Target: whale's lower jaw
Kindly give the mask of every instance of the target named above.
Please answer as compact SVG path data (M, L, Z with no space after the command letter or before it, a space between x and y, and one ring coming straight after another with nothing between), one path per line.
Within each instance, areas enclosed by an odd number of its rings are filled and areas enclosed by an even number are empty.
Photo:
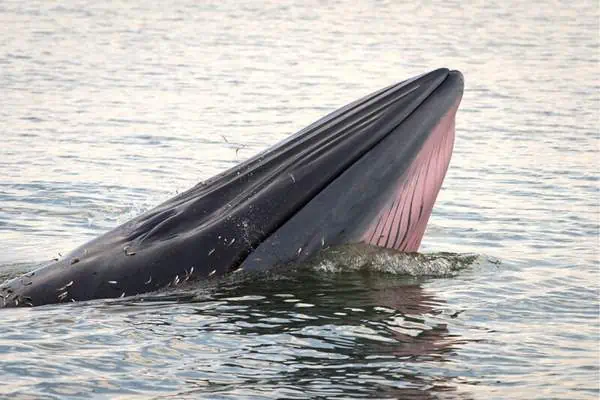
M458 103L439 122L421 148L409 168L397 183L396 188L377 217L364 233L360 241L365 243L381 247L390 248L405 252L414 252L418 250L436 199L442 184L451 159L455 135L455 117L458 107Z

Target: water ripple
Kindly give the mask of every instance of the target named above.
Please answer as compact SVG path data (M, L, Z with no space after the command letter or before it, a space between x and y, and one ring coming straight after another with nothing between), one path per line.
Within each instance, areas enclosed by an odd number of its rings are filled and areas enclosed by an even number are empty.
M67 251L198 182L238 163L348 101L404 78L444 65L463 71L467 86L458 116L454 155L421 248L428 254L479 255L467 266L432 262L425 264L380 253L379 269L366 267L359 255L312 268L308 274L283 274L263 280L227 281L184 292L157 294L149 297L2 311L0 321L0 398L309 398L539 398L596 399L600 392L599 321L598 162L599 65L598 6L592 1L548 0L538 6L519 0L466 5L458 2L255 2L181 2L169 7L153 2L94 3L72 0L58 4L9 0L0 3L0 88L0 277L12 276Z

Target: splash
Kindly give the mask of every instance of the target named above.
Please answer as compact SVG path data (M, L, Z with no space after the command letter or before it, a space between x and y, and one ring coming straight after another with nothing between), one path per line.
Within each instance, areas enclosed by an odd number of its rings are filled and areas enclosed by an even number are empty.
M360 243L362 244L353 244L330 248L323 251L309 263L309 267L316 271L332 273L338 273L350 271L382 272L398 275L443 277L453 276L459 273L460 271L485 262L486 258L476 254L464 254L444 252L423 254L419 253L404 253L391 249L374 246Z

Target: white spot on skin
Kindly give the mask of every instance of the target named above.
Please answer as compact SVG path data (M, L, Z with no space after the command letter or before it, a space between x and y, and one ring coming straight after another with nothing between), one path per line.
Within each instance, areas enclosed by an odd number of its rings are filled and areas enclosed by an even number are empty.
M191 267L189 273L186 269L185 271L185 275L184 282L189 280L192 275L193 271L194 271L194 267L193 266Z
M295 178L293 174L289 174L290 177L293 183L297 182L296 181Z
M215 248L214 248L212 249L208 252L208 254L209 256L213 254L215 252Z
M300 247L297 252L297 255L301 255L300 254L302 250L302 247Z
M211 271L208 276L210 277L211 276L215 274L216 273L216 269L215 269Z
M130 246L125 246L123 249L126 255L128 256L132 256L136 254L136 252L128 249L130 249Z
M120 295L120 299L121 298L125 297L125 292L124 292Z
M73 285L73 283L75 282L71 281L69 282L65 285L62 287L57 289L57 291L61 292L62 291L66 290L68 288Z
M108 284L114 285L118 284L118 281L112 280L111 281L107 281Z
M234 238L229 242L228 246L230 246L234 243L236 239Z
M150 275L149 279L144 283L147 285L151 283L152 282L152 278Z

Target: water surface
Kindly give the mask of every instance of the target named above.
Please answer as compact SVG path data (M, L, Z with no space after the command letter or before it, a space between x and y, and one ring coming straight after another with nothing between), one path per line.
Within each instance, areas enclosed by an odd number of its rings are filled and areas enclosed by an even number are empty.
M8 398L369 398L534 398L597 399L599 392L599 210L598 206L599 8L596 1L546 1L538 5L516 0L469 5L464 2L276 2L179 2L174 5L136 1L102 3L71 0L59 3L2 1L0 8L0 275L8 276L66 252L182 190L253 155L340 106L381 87L444 65L464 72L467 87L458 116L456 149L421 248L426 253L474 254L478 261L448 275L402 274L380 268L326 270L312 267L253 279L228 280L187 291L142 299L128 299L2 311L0 318L0 396Z

